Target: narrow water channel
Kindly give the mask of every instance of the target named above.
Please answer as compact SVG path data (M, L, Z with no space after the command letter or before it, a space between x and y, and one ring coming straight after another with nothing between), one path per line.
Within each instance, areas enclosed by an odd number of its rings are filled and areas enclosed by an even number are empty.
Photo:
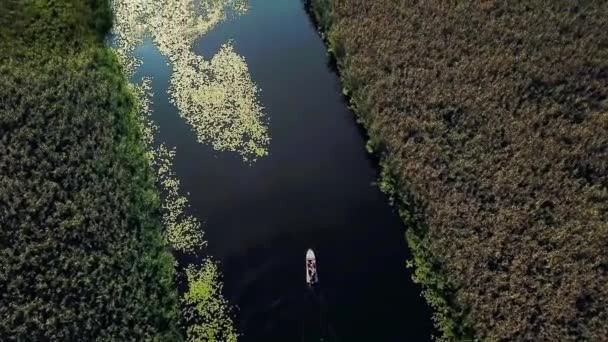
M232 40L235 51L246 59L251 78L261 90L260 101L269 119L269 155L249 165L237 154L214 151L210 146L198 143L190 127L179 115L167 96L171 66L148 38L134 52L144 62L133 77L152 76L152 118L159 127L159 140L178 149L174 165L182 190L188 193L192 213L203 222L209 252L219 263L223 276L225 297L235 308L235 321L242 341L374 341L424 341L430 339L432 325L429 311L405 266L408 256L403 227L397 215L374 183L378 176L378 168L365 149L365 138L343 98L338 77L331 69L325 47L305 11L302 0L251 0L248 13L219 24L195 43L195 53L210 59L226 41ZM304 259L307 248L314 248L318 258L320 285L316 292L309 290L305 283Z

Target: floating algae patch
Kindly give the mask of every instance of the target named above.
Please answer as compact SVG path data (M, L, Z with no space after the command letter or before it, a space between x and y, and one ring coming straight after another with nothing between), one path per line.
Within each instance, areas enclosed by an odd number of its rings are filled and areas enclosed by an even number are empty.
M137 100L139 118L143 139L148 149L148 158L150 163L156 171L157 180L165 196L162 201L163 214L162 218L165 229L164 236L168 244L175 250L192 253L197 251L206 245L200 223L195 217L185 214L188 203L187 198L180 194L179 180L173 170L173 162L176 152L162 143L158 147L154 147L154 138L158 128L151 119L151 82L150 78L144 78L140 84L129 84ZM237 341L237 335L230 315L229 306L221 292L222 288L217 267L210 259L206 259L201 267L189 265L186 269L189 290L182 296L182 314L188 324L187 331L187 341L221 341L232 342Z
M132 75L135 69L142 63L133 56L133 51L138 45L142 43L146 32L145 18L146 14L146 1L142 0L133 1L119 0L113 0L112 5L114 15L114 19L112 31L115 37L115 49L127 74Z
M156 45L161 53L167 56L172 63L182 58L181 54L187 51L192 51L194 41L200 36L204 35L216 25L226 19L226 8L231 4L227 1L213 0L201 0L197 7L192 0L161 0L153 3L148 6L149 13L146 17L146 25L149 33L153 38Z
M151 78L147 77L144 77L140 84L129 83L129 87L131 88L131 93L135 95L139 121L143 139L148 149L147 156L151 164L154 164L154 159L153 146L155 134L158 128L151 119L151 100L152 96L151 87Z
M205 246L206 242L204 240L200 222L193 216L186 213L188 202L187 198L180 194L180 183L173 169L173 161L176 153L174 149L169 149L162 142L158 147L154 146L154 136L158 128L151 119L150 114L151 96L150 79L145 77L139 85L131 84L132 89L137 99L140 123L143 139L147 146L147 157L156 172L156 179L164 195L162 202L162 218L165 238L172 248L184 252L193 252Z
M158 172L158 179L165 194L165 199L162 203L163 211L163 222L165 229L165 235L167 240L173 248L185 252L193 252L207 244L204 240L200 222L194 216L186 214L186 210L188 206L188 201L186 197L180 194L180 183L173 169L173 160L175 156L175 149L169 149L162 143L155 151L155 160Z
M234 325L228 310L228 305L221 295L222 286L216 264L208 258L202 266L189 266L186 270L188 285L188 290L185 294L182 300L184 305L184 314L189 324L187 331L188 341L217 341L236 342L238 337L234 329Z
M228 11L237 14L244 14L247 9L247 1L209 0L164 0L157 1L135 0L114 0L116 26L115 31L121 56L131 54L135 46L142 41L145 34L150 35L160 52L167 57L173 70L169 95L181 115L191 127L200 143L208 144L218 151L234 152L240 155L244 161L253 161L268 154L269 137L267 125L267 118L259 101L259 89L252 80L245 59L236 53L232 43L227 42L210 61L194 53L193 48L195 40L226 19ZM125 63L128 70L138 67L139 62L135 60Z
M183 58L178 61L171 82L170 92L181 116L190 124L197 136L199 142L209 141L215 150L233 151L242 155L244 160L254 160L267 154L266 146L270 143L267 130L261 119L263 116L261 107L257 100L258 89L252 81L244 58L235 52L231 43L223 45L218 53L208 62L197 56L192 56L188 59Z
M154 142L158 128L151 119L151 78L143 78L140 84L130 84L131 89L137 100L140 124L143 138L148 150L147 157L156 172L156 177L164 196L162 202L162 219L165 229L164 236L168 244L175 250L196 255L206 244L200 222L193 216L187 214L188 201L186 197L180 194L180 182L172 168L176 151L162 143ZM187 341L220 341L235 342L237 337L228 304L221 294L222 287L217 266L208 257L200 267L184 265L189 289L182 297L181 303L183 316L188 323ZM169 56L175 56L180 51L189 58L196 56L190 51L191 43L181 45L170 39L164 39L157 33L161 26L154 26L149 23L160 23L158 15L169 18L172 9L179 9L175 12L184 14L183 9L193 7L190 1L160 1L149 4L146 0L115 0L113 4L116 16L114 31L116 38L115 49L127 74L131 77L142 62L133 57L133 51L142 41L146 33L151 33L156 41ZM199 6L207 15L192 22L184 21L191 29L184 30L184 37L196 37L198 32L204 32L223 19L225 13L218 10L217 4L224 3L220 1L201 1ZM167 12L158 11L159 7L171 9ZM253 94L257 92L256 86L251 83ZM200 61L208 66L214 63ZM173 57L174 65L179 62ZM201 72L209 70L201 68Z

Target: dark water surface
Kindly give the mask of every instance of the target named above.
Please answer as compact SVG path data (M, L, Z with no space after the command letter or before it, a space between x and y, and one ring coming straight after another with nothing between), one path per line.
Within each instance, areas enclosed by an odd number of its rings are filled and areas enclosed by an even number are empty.
M229 39L233 40L236 51L246 58L252 78L261 89L260 100L270 118L270 155L251 165L244 164L236 154L215 152L208 146L197 143L189 127L169 102L166 91L169 85L170 69L165 59L148 40L135 52L144 62L136 76L153 76L153 120L160 126L159 139L176 148L175 170L181 182L181 189L189 194L192 212L204 222L209 253L217 260L224 275L224 293L231 304L237 306L236 321L242 341L319 341L322 336L325 341L425 341L430 339L431 327L430 313L405 266L408 255L403 226L385 197L373 183L378 178L378 168L365 150L365 139L343 99L338 77L330 68L325 46L312 25L301 0L252 0L247 15L226 21L196 42L195 51L209 59ZM314 248L318 258L320 285L316 291L309 290L305 283L304 259L307 248Z

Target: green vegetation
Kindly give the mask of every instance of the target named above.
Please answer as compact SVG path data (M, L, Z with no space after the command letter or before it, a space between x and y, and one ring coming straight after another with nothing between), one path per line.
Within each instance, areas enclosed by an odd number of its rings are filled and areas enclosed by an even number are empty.
M76 1L72 0L3 0L0 4L0 259L0 335L18 340L180 340L173 262L161 237L160 208L153 176L146 159L134 100L114 54L103 45L103 38L111 25L110 6L105 0Z
M208 60L194 52L193 46L196 39L203 36L216 26L228 18L228 12L235 14L246 13L248 4L246 0L165 0L150 2L143 0L115 0L113 4L115 15L115 31L117 38L117 50L126 65L126 69L133 70L140 62L128 56L145 35L149 35L160 52L168 58L172 67L171 84L168 93L173 104L178 108L180 116L190 125L200 143L209 144L217 151L229 151L238 153L245 162L251 163L268 154L269 136L266 115L259 101L259 90L251 78L245 59L236 52L231 41L224 43L218 53Z
M445 339L516 340L604 340L608 334L608 162L608 3L600 1L414 1L312 0L311 8L338 63L346 93L370 135L369 148L381 154L384 171L381 186L396 200L408 229L407 238L414 255L415 280L424 286L426 299L434 307L436 323Z
M205 253L204 247L208 244L204 239L202 223L194 216L187 213L188 199L182 192L179 179L172 166L177 150L156 139L159 128L151 118L152 104L151 79L145 76L139 83L130 83L131 88L137 99L138 117L147 151L146 156L155 172L156 182L162 192L161 208L165 239L172 249L182 257L176 266L179 271L177 275L178 281L186 280L187 288L180 299L180 307L187 341L222 341L231 342L236 341L238 336L235 330L230 306L223 296L220 273L216 264ZM192 42L189 38L195 27L204 32L217 23L225 18L226 1L204 1L197 4L208 14L197 19L194 14L195 3L190 0L172 1L163 1L151 4L141 0L116 0L112 2L115 18L113 32L115 36L115 50L127 75L132 76L142 62L135 57L133 50L141 43L146 32L150 30L154 33L155 43L167 53L171 51L178 60L194 55L190 52ZM232 73L224 71L224 76L232 79L233 91L252 89L243 86L242 82L234 83L235 79L249 79L245 65L224 63L225 66L232 66ZM191 69L191 83L201 78L205 71ZM233 10L244 11L246 3L236 1L231 3ZM202 266L189 264L187 260L202 260ZM208 114L208 111L202 110L194 113L198 115ZM215 102L215 106L228 106L232 105ZM185 27L175 26L175 22L185 23ZM233 53L228 56L235 56L242 60L239 56ZM232 130L224 127L227 133Z
M222 296L222 284L219 278L219 273L216 264L208 258L201 267L196 267L191 265L186 269L186 273L189 287L183 298L184 314L189 324L187 331L188 341L214 341L237 342L237 337L230 314L229 306Z

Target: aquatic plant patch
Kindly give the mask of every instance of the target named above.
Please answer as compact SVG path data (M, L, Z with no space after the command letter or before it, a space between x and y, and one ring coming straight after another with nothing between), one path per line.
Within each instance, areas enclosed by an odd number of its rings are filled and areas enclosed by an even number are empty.
M227 19L228 11L238 15L246 12L247 6L245 1L227 1L211 0L196 2L191 0L161 1L150 3L143 0L115 0L116 13L115 31L121 56L132 51L145 34L149 34L160 52L168 58L173 71L169 93L181 116L189 123L199 142L212 146L215 150L238 153L246 162L251 162L268 154L268 147L270 140L267 125L267 117L259 100L259 89L252 80L245 59L237 53L232 43L227 42L211 60L207 60L193 51L193 45L196 39L202 36L219 23ZM138 61L130 61L125 64L129 70L137 66Z
M176 153L175 148L168 147L165 143L155 141L156 132L160 128L151 120L151 78L145 78L138 84L131 84L132 92L136 94L139 113L139 121L148 150L146 156L156 171L156 180L163 194L161 204L165 240L174 250L197 255L206 245L201 222L194 216L187 213L188 207L188 198L181 193L179 179L173 170L173 163ZM221 294L222 286L217 266L211 259L199 256L203 261L203 266L184 265L189 290L182 297L182 317L187 324L187 341L236 341L237 336L230 313L230 307ZM177 3L177 11L164 11L156 6L168 4L162 2L155 5L152 10L143 6L140 1L116 1L115 6L117 21L115 35L117 52L127 72L132 75L141 63L133 55L133 51L143 40L146 29L142 28L147 19L152 18L152 23L162 23L163 13L183 13L187 9L191 10L193 6L185 6L186 2ZM237 82L230 83L235 89L240 90L255 104L255 87L248 77L244 61L234 54L227 57L236 59L236 63L222 65L237 65L237 69L224 70L219 63L207 62L201 59L201 64L207 67L203 71L208 71L211 66L219 69L214 73L216 80L219 75L228 79L243 79L250 82L244 86ZM220 2L200 2L207 14L207 20L184 21L195 30L178 30L169 32L188 32L182 38L195 31L204 31L221 19ZM157 35L155 41L161 50L168 54L182 54L190 59L196 59L188 44L182 44L184 40L172 40L170 35ZM216 82L213 87L205 88L209 93L206 98L215 99L213 89L222 89L222 84ZM201 108L210 110L227 105L209 100L214 105ZM213 134L231 136L230 126L221 132L213 131ZM189 112L181 115L189 121L198 114ZM193 70L201 71L193 67L190 77L195 80L197 76ZM182 96L189 89L171 92ZM219 117L221 113L210 117L210 122ZM208 130L201 130L197 136L207 134ZM161 30L166 27L162 26L154 26ZM204 7L213 3L216 7ZM187 60L183 58L173 64ZM215 143L217 139L207 139ZM198 92L199 97L206 97ZM172 82L176 79L173 73ZM215 148L220 150L222 146Z
M173 162L176 153L175 148L169 148L163 143L155 144L155 134L158 128L151 119L151 105L150 78L144 78L140 84L131 84L130 86L137 99L139 118L143 139L147 146L146 157L156 171L156 179L163 194L161 203L162 209L162 217L164 229L164 237L173 249L183 252L193 252L205 246L201 224L197 218L187 213L188 199L181 194L179 180L173 170Z
M223 45L210 62L206 61L199 56L187 55L175 63L176 67L172 77L170 91L173 101L179 109L180 114L191 125L197 136L199 142L210 142L214 149L218 150L233 151L241 154L246 161L253 160L266 155L269 139L266 126L260 119L263 110L257 99L257 88L251 79L244 58L236 53L232 44L228 43Z
M188 341L213 341L236 342L238 336L234 328L233 323L228 310L229 306L222 296L222 284L219 278L219 274L217 266L214 262L208 259L200 266L189 266L186 271L188 283L188 289L183 297L184 313L189 324L187 330Z

